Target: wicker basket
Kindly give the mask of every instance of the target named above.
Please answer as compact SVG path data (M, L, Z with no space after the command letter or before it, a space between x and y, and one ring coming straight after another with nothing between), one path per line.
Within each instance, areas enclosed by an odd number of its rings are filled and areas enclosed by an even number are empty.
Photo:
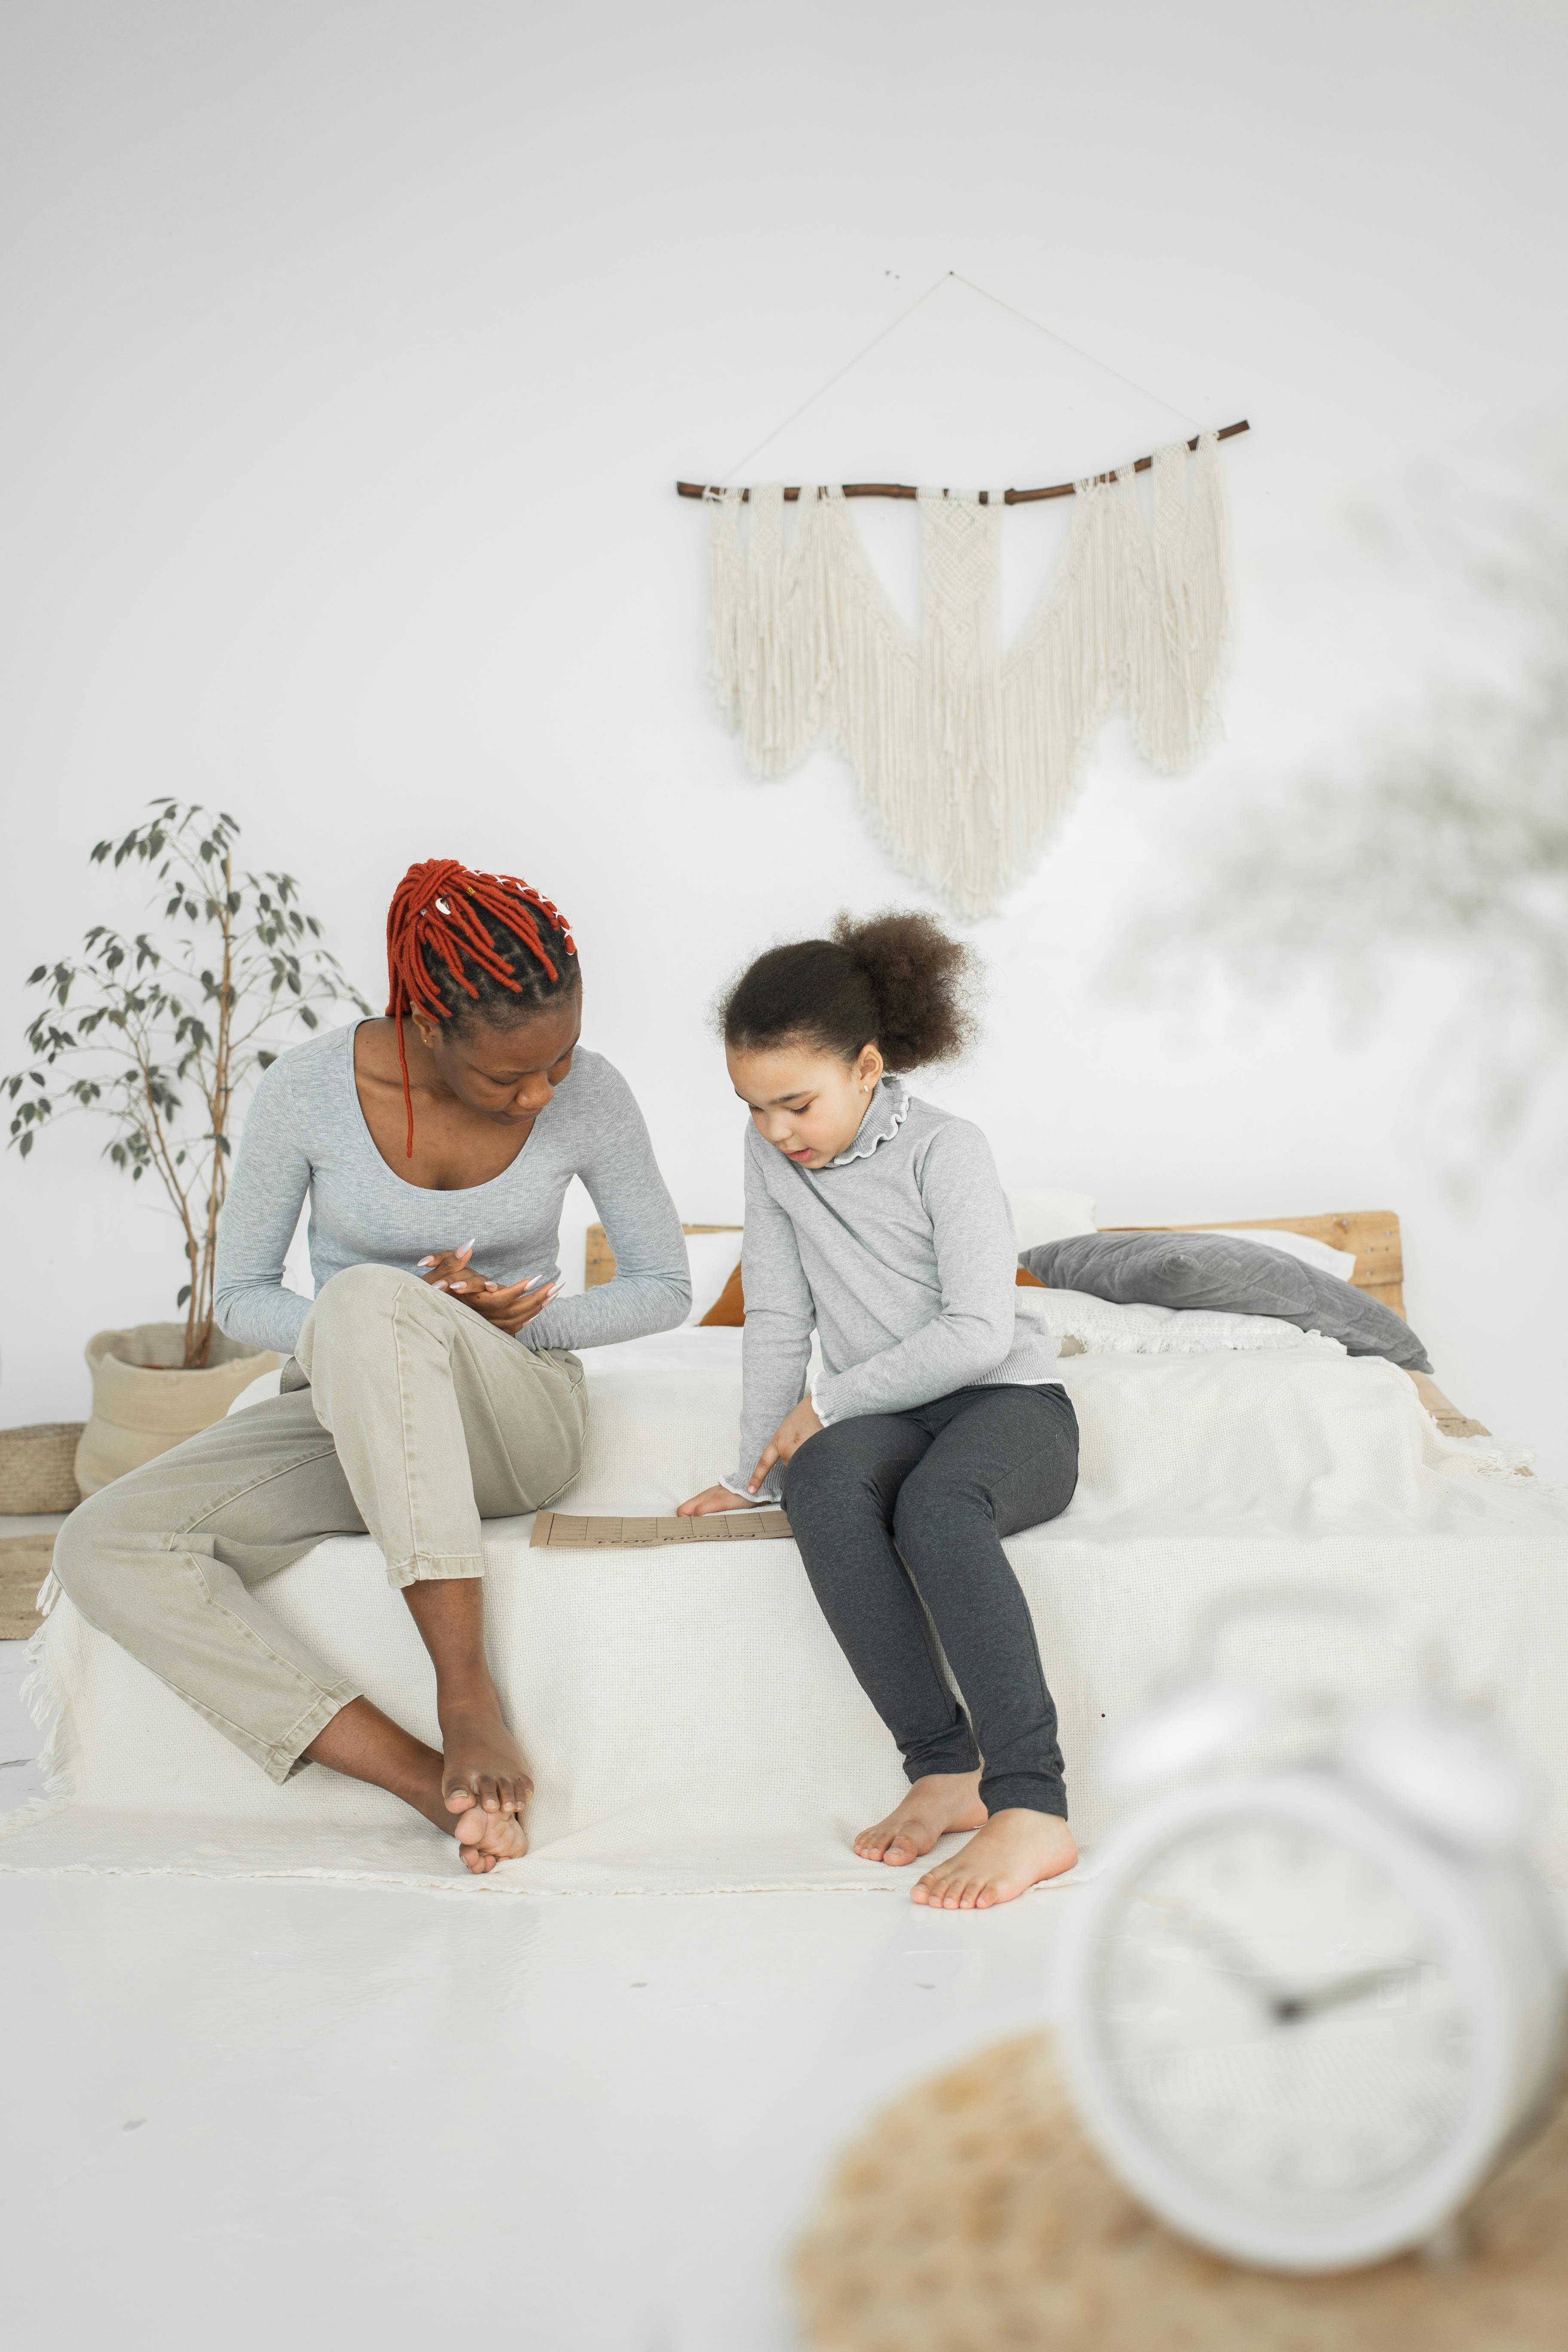
M805 2344L823 2352L1562 2352L1568 2300L1568 2102L1559 2102L1540 2135L1510 2156L1460 2216L1451 2251L1439 2260L1410 2253L1355 2273L1301 2278L1239 2268L1178 2240L1136 2205L1087 2142L1044 2038L1032 2036L994 2046L903 2096L877 2118L840 2161L793 2265Z
M0 1431L0 1515L51 1514L72 1511L81 1499L74 1474L74 1457L84 1426L83 1423L41 1424Z

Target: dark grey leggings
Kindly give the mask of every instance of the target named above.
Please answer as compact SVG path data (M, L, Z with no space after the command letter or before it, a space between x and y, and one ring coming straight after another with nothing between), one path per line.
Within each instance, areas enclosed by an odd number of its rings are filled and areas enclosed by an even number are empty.
M1045 1680L1030 1612L999 1539L1059 1515L1072 1498L1078 1476L1078 1426L1072 1403L1062 1388L1008 1385L964 1389L915 1409L837 1422L806 1441L784 1471L785 1505L816 1600L857 1676L900 1748L907 1778L970 1771L985 1759L979 1792L990 1811L1018 1806L1066 1816L1067 1805L1055 1706ZM973 1718L973 1728L948 1686L931 1633L933 1626Z

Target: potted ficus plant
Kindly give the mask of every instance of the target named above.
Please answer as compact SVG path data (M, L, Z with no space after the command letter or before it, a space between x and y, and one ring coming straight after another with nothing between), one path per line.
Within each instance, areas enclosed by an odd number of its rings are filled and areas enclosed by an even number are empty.
M317 1028L317 1005L342 1003L370 1011L323 944L321 921L302 909L292 876L236 867L237 820L197 805L159 799L149 820L91 850L91 863L148 866L164 930L126 937L102 922L88 930L79 955L38 967L28 978L47 1000L26 1032L35 1066L0 1081L14 1105L9 1143L26 1158L44 1128L63 1110L89 1109L110 1120L106 1156L134 1182L155 1176L182 1233L186 1278L176 1297L184 1318L98 1333L86 1349L93 1382L93 1411L77 1452L77 1483L88 1494L222 1417L237 1393L279 1359L229 1339L214 1322L216 1231L231 1161L237 1113L254 1077L274 1059L294 1027Z

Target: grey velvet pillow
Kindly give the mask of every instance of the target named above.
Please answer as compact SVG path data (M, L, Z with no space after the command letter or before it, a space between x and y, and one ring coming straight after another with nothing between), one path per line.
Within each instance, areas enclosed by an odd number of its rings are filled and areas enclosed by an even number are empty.
M1352 1285L1270 1247L1222 1236L1150 1232L1079 1235L1037 1246L1020 1255L1019 1264L1047 1286L1074 1289L1117 1303L1271 1316L1338 1339L1352 1355L1379 1355L1408 1370L1430 1373L1432 1367L1418 1336L1393 1310Z

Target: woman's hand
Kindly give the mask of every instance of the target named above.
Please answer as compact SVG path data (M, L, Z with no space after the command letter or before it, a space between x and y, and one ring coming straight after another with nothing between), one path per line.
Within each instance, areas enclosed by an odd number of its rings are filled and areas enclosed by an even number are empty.
M799 1449L811 1436L821 1432L824 1426L808 1397L796 1405L781 1423L764 1451L749 1483L749 1493L753 1496L778 1462L789 1463Z
M460 1251L435 1253L418 1264L422 1277L431 1286L443 1289L502 1330L514 1336L549 1304L561 1287L559 1281L541 1290L542 1276L503 1286L471 1266L472 1242Z
M678 1516L687 1517L702 1516L723 1511L752 1508L752 1498L735 1493L721 1486L713 1486L682 1503L678 1508Z

